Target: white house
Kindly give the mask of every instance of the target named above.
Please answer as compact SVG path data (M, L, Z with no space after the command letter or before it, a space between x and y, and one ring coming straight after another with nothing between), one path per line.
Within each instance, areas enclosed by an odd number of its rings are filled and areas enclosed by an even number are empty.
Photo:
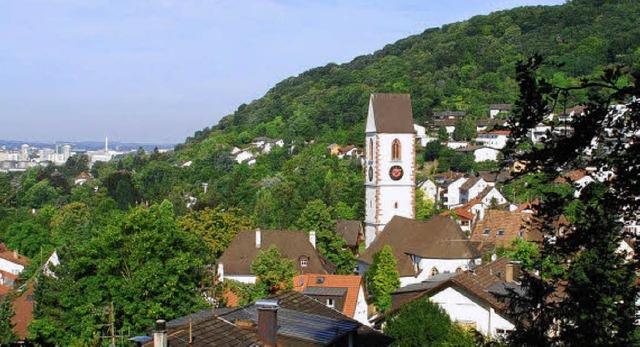
M438 188L436 184L432 180L428 179L418 184L418 189L422 190L424 194L424 198L432 201L435 203L437 202L438 192Z
M251 271L251 264L260 251L266 250L272 245L277 247L282 256L295 262L297 272L302 273L329 274L331 270L325 260L316 249L316 232L292 231L278 231L257 229L253 231L242 231L237 234L220 258L218 264L217 274L220 281L233 280L245 283L255 283L256 277Z
M475 162L492 161L496 161L498 160L498 156L500 153L500 151L496 149L488 147L483 146L475 150L474 151Z
M23 255L19 254L19 250L9 250L4 243L0 243L0 270L15 275L19 275L26 267L29 263L30 259Z
M256 160L254 154L249 151L245 150L236 154L235 159L238 164L245 163L245 162L250 165L254 165Z
M482 132L478 132L477 135L476 141L488 147L497 149L501 149L505 147L509 136L511 131L505 130L492 130L494 131Z
M466 239L466 236L455 221L448 217L442 216L434 216L426 221L418 221L399 216L395 216L386 226L384 230L366 250L359 257L358 273L362 276L373 262L373 255L381 250L386 245L390 246L397 263L397 267L400 277L401 287L421 282L439 274L460 272L473 268L481 262L481 253L476 249L476 244Z
M269 140L264 143L264 145L261 152L265 154L270 152L275 146L282 148L284 145L284 140L280 139L275 139L277 140Z
M491 119L493 119L498 115L502 113L503 114L507 114L511 112L512 106L511 104L493 104L489 105L489 115Z
M465 141L448 141L446 144L447 147L453 149L458 149L465 148L469 146L469 142Z
M481 177L469 177L460 187L460 204L465 204L467 203L479 195L488 185L486 181Z
M451 320L466 327L474 329L486 336L494 338L504 337L504 335L515 328L514 324L510 321L506 314L507 303L500 299L511 290L519 291L520 286L514 279L515 266L506 258L500 258L490 263L477 266L471 271L462 272L449 277L443 277L398 289L392 293L392 308L385 316L379 317L375 320L381 321L394 314L403 306L415 300L424 300L428 299L440 306L449 316Z
M446 186L446 189L443 198L444 205L448 208L452 208L454 206L460 205L460 187L469 179L466 177L462 177L455 180Z

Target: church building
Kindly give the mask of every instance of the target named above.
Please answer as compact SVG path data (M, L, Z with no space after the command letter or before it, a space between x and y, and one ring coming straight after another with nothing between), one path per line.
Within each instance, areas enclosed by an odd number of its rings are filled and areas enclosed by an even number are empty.
M367 247L371 244L389 221L395 215L415 219L415 139L411 101L409 94L372 94L370 98L366 127L365 187L366 193L365 242Z

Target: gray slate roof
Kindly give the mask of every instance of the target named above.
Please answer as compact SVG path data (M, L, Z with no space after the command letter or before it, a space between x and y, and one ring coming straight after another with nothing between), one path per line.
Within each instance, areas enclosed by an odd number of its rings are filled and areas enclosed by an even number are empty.
M284 308L280 308L277 312L277 318L278 324L277 331L278 335L281 335L304 340L314 343L328 344L351 331L355 331L361 324L353 320L334 318L301 312ZM258 313L254 304L231 312L221 316L221 318L232 323L237 320L251 321L257 324L258 318Z
M347 290L347 288L338 288L332 287L334 288L326 287L307 287L303 292L303 294L308 295L332 296L342 296L346 294Z

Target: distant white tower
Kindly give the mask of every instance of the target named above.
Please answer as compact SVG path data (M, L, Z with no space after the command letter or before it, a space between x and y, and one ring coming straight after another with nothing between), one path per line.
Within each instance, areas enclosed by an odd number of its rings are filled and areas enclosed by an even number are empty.
M29 158L28 153L29 146L27 144L23 144L21 147L21 153L20 160L23 161L28 161Z
M415 138L411 102L409 94L371 94L366 126L366 142L365 191L366 189L365 243L367 247L374 241L376 236L381 232L394 215L415 219Z
M68 144L66 144L62 146L63 152L63 159L66 163L66 161L71 155L71 146Z
M108 137L105 137L105 153L106 153L110 152L108 150Z

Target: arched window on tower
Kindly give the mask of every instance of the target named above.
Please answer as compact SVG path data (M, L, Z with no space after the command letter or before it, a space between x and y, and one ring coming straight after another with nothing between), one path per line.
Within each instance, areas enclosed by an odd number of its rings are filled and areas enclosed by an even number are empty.
M391 155L391 159L394 160L400 160L401 158L401 148L400 141L397 139L396 139L392 142Z
M369 144L369 149L368 154L369 160L373 160L373 143L372 139L370 139Z

